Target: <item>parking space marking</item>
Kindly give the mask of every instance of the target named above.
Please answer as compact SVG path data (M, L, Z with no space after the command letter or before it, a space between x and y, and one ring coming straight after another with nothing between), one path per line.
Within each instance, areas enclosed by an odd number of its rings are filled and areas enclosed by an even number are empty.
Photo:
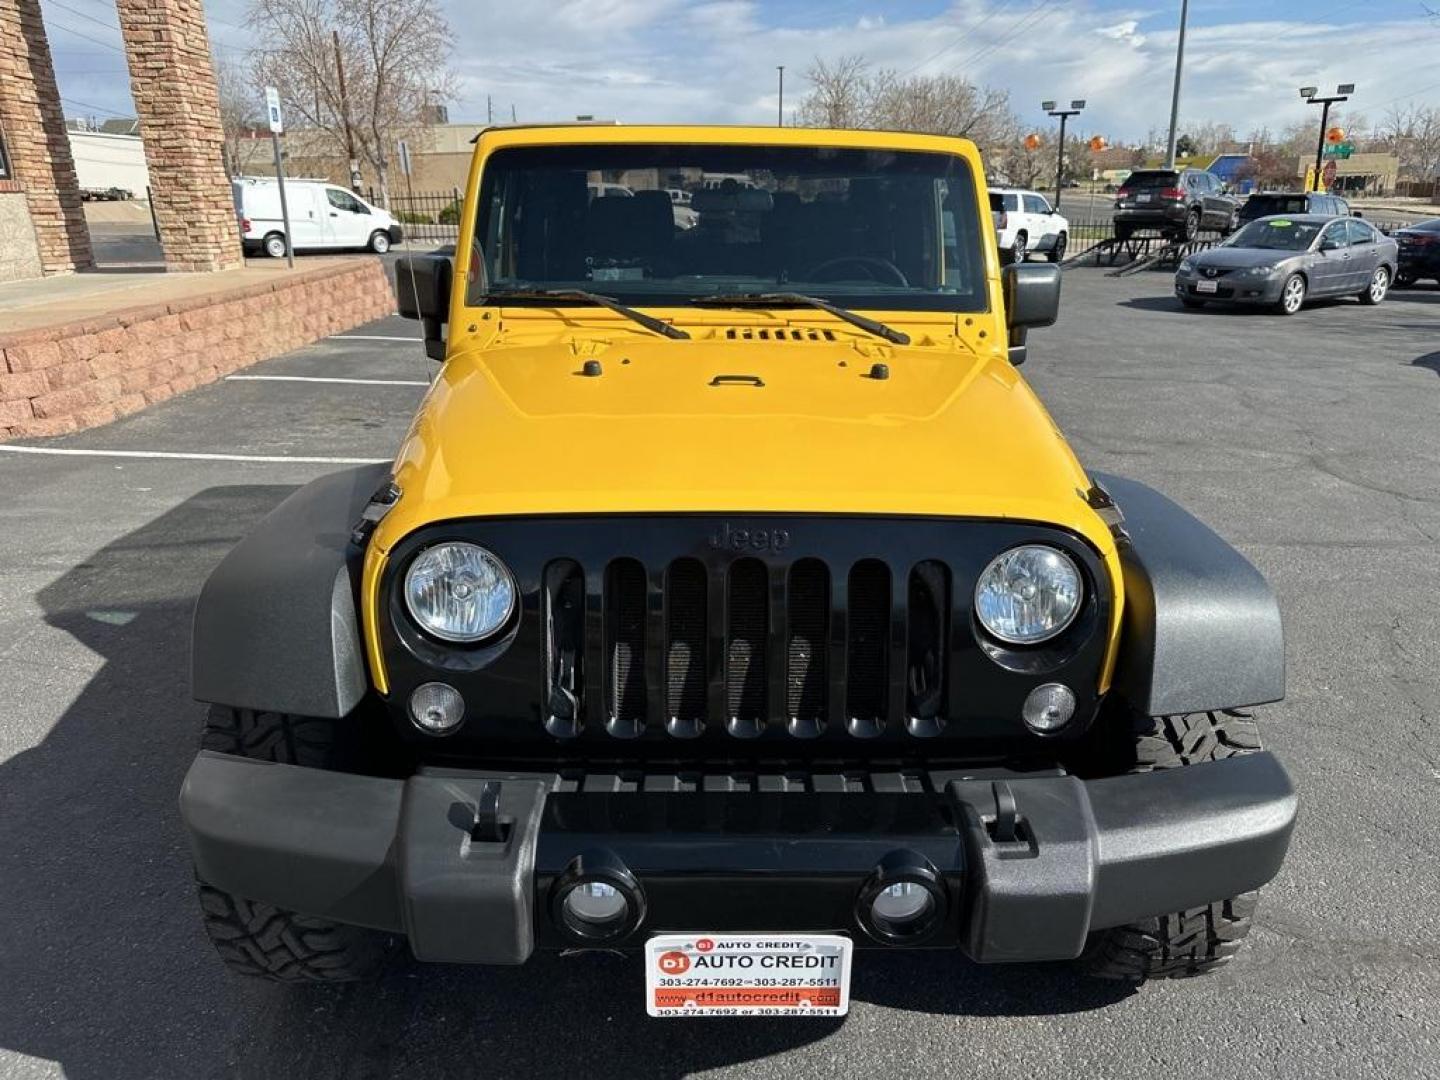
M414 337L406 337L375 335L344 334L342 335L332 335L325 340L351 340L380 341L413 344L424 344L422 339Z
M293 376L283 375L232 375L226 377L224 381L266 381L320 383L362 385L429 387L430 383L426 381L330 377Z
M35 455L154 459L263 463L356 465L387 463L393 459L304 456L227 454L220 453L89 449L0 444L0 452Z

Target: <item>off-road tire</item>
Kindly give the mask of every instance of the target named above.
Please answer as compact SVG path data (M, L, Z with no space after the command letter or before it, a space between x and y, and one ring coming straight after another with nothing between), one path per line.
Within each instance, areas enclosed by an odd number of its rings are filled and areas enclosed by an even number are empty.
M396 945L392 935L284 910L232 894L200 881L198 885L205 929L222 960L234 973L286 983L358 981L376 974ZM201 748L266 761L349 772L359 758L353 719L335 720L217 706L210 709L201 738Z
M372 977L382 968L392 948L388 935L286 911L261 903L247 900L200 882L199 891L205 930L224 963L237 974L284 983L332 983L356 981Z
M1187 910L1141 920L1094 933L1079 961L1084 972L1099 978L1139 983L1154 978L1178 978L1204 974L1227 964L1250 929L1259 894L1255 891ZM1157 718L1136 737L1134 773L1175 768L1256 752L1261 748L1258 730L1251 714L1232 711Z

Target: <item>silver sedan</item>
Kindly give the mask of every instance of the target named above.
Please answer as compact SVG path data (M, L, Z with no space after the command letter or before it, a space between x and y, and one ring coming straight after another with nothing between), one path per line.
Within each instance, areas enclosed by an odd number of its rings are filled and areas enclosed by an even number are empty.
M1312 298L1354 295L1364 304L1380 304L1395 276L1398 260L1398 244L1358 218L1317 215L1276 215L1255 220L1218 246L1183 259L1175 276L1175 293L1186 307L1198 308L1212 301L1270 306L1283 315L1294 315Z

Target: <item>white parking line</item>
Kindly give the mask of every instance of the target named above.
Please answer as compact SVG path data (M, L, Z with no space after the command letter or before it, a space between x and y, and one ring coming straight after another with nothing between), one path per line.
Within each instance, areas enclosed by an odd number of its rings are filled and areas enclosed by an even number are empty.
M423 345L424 341L416 337L408 337L369 335L345 334L341 335L332 335L325 340L354 340L394 342Z
M221 454L217 453L84 449L0 444L0 452L37 455L178 460L192 460L261 463L357 465L387 463L392 459L266 455Z
M225 381L271 381L388 386L403 386L428 387L431 383L424 381L374 379L335 377L318 377L271 375L233 375L225 377Z

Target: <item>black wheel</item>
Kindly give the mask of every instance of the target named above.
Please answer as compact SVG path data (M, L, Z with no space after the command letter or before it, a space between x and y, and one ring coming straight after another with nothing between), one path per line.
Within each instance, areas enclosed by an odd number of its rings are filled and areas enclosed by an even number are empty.
M1199 309L1204 307L1207 301L1188 296L1181 296L1180 299L1183 306L1189 309Z
M286 254L286 243L283 233L271 233L266 236L262 243L262 248L269 257L276 258L283 258Z
M1114 228L1115 239L1122 243L1128 242L1133 234L1133 226L1126 224L1116 224Z
M1307 292L1307 284L1305 279L1300 273L1293 273L1287 278L1282 287L1280 298L1275 308L1279 314L1289 316L1298 313L1304 305Z
M1389 289L1391 282L1391 273L1388 267L1382 265L1375 269L1367 286L1359 295L1360 302L1368 306L1374 306L1380 304L1384 299Z
M1024 263L1028 257L1028 240L1027 236L1023 231L1016 235L1013 245L1012 252L1012 262L1017 264Z
M1200 231L1201 223L1201 215L1199 210L1192 209L1187 214L1181 227L1181 231L1177 238L1186 242L1194 240Z
M1225 965L1236 953L1243 938L1249 933L1259 894L1251 892L1184 911L1157 916L1093 933L1079 963L1088 974L1101 978L1140 983L1152 978L1184 977L1204 974ZM1253 716L1236 711L1157 718L1136 737L1134 772L1178 768L1258 751L1261 743Z
M1417 279L1413 272L1404 270L1399 270L1396 274L1391 287L1399 289L1412 287L1416 283Z
M1058 263L1063 260L1068 244L1067 234L1062 232L1057 236L1052 248L1047 254L1047 260L1052 263Z
M286 983L356 981L376 974L396 944L392 935L279 909L271 905L240 897L200 881L198 885L205 930L223 961L236 973ZM353 768L360 759L355 719L335 720L212 706L200 741L203 749L274 762L343 771Z
M391 245L388 233L382 230L377 230L370 235L368 247L371 251L383 255L389 251Z

